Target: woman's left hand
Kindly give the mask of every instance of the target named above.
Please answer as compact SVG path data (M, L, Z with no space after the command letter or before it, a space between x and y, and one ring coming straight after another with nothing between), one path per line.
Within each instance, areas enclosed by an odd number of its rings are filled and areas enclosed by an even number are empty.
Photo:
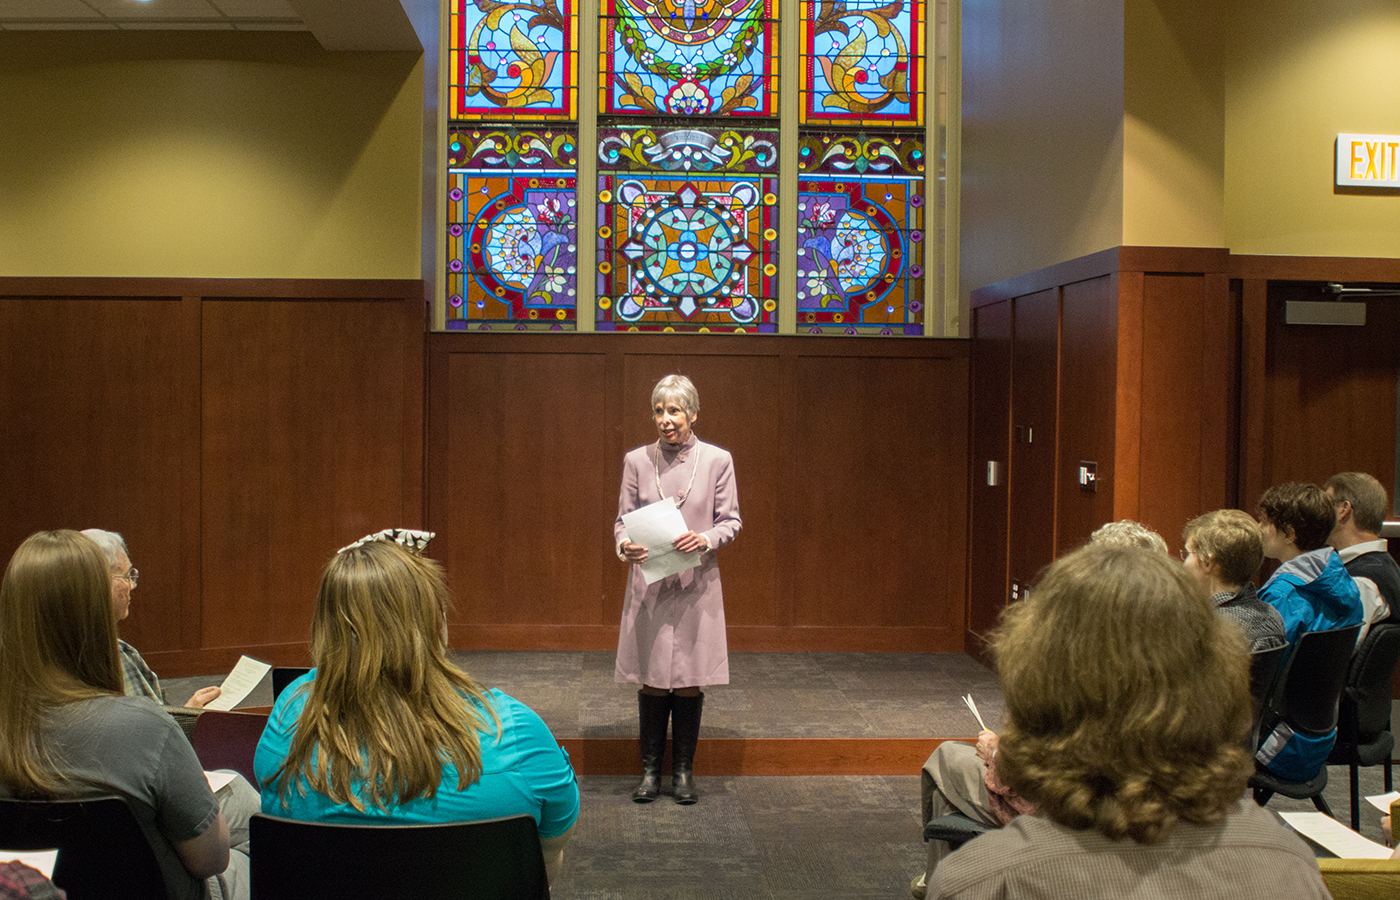
M677 537L673 542L674 549L681 552L691 552L700 551L708 549L708 543L703 536L693 531L688 531Z

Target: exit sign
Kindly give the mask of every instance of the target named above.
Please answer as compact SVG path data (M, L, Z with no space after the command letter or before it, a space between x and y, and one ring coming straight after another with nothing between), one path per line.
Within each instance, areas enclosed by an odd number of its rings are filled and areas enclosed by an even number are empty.
M1400 135L1338 134L1336 144L1336 161L1335 182L1336 186L1363 186L1393 188L1400 188L1400 171L1396 170L1400 162Z

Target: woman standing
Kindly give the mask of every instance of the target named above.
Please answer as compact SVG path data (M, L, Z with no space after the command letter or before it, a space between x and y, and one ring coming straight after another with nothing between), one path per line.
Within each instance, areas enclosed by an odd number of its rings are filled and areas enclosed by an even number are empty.
M732 541L742 527L732 457L725 449L700 441L692 431L699 412L698 393L686 376L669 375L659 380L652 393L652 412L659 440L630 451L625 459L615 531L617 556L632 566L622 616L615 673L617 683L639 683L639 722L643 776L632 797L641 804L657 799L668 719L672 725L673 799L682 805L698 801L692 773L706 685L729 683L722 589L715 551ZM679 509L688 530L672 543L678 552L702 552L700 565L647 585L640 564L647 558L647 548L630 541L622 516L665 498L671 499Z

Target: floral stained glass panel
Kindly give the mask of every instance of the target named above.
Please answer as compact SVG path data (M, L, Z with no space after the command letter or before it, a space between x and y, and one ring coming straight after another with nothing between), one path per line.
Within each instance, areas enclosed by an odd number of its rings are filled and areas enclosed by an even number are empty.
M797 300L799 333L918 335L923 334L924 143L905 134L861 135L806 134L799 141Z
M577 19L572 0L450 0L450 53L449 118L459 120L500 119L557 120L577 117Z
M776 130L745 129L656 129L638 127L605 129L599 131L597 330L776 332L777 244Z
M577 136L573 130L486 127L453 129L449 135L447 325L449 330L574 330L576 321L577 266L576 195Z
M923 124L924 0L802 0L800 26L802 54L801 119L803 123L850 123L859 127Z
M777 0L602 0L601 34L600 113L675 116L771 116L777 113Z

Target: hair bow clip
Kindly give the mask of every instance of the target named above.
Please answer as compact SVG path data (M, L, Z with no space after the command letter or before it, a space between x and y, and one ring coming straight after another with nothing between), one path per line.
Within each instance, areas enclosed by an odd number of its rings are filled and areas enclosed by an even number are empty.
M410 552L419 556L426 548L429 541L435 536L434 532L394 528L389 528L366 536L340 549L337 553L342 553L373 541L392 541L398 543Z

